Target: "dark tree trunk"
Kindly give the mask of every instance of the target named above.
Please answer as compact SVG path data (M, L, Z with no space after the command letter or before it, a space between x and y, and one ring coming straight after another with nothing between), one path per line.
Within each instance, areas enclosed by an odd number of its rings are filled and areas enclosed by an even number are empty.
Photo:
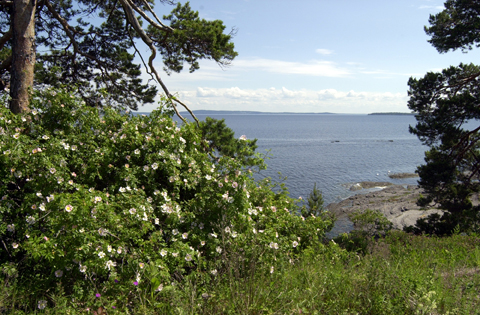
M33 85L35 58L35 19L34 19L37 0L13 0L12 25L13 34L12 49L11 87L11 95L12 99L10 105L10 110L15 113L20 113L28 110L30 95L30 90Z

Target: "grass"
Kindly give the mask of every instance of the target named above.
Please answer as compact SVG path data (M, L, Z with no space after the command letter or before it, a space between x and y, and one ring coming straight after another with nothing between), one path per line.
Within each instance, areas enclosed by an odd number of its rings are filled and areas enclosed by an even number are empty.
M480 237L456 235L444 238L410 235L399 231L390 233L385 239L369 240L365 252L347 251L334 242L306 253L293 264L286 261L277 263L274 272L270 274L270 265L262 264L248 266L245 273L236 272L241 268L241 255L232 256L231 265L210 282L201 273L185 278L169 289L153 295L137 293L124 308L112 309L104 305L109 314L480 314ZM50 294L49 308L39 310L20 303L26 296L14 284L3 281L0 294L0 312L15 314L41 313L50 314L86 314L85 310L90 305L90 310L98 310L99 300L74 301L63 294L60 288ZM344 238L344 243L350 243L350 248L355 248L354 239ZM104 297L111 301L114 297Z

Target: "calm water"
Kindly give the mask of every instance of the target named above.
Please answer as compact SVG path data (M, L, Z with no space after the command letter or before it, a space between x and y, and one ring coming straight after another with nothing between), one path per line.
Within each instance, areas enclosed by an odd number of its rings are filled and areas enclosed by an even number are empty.
M409 125L415 125L416 121L413 116L393 115L235 115L211 116L218 119L225 118L226 123L235 133L236 137L246 135L248 139L257 138L258 152L269 150L271 157L267 162L269 168L260 175L279 179L278 172L287 177L286 184L292 197L307 197L315 183L322 192L326 204L339 201L355 193L348 189L353 183L364 181L387 181L399 184L417 184L416 178L394 180L388 177L388 173L415 172L417 166L423 163L424 152L428 148L421 144L417 137L408 132ZM334 234L351 229L351 222L343 221L337 224ZM197 115L197 119L204 120L206 115Z
M235 131L236 136L245 135L249 138L257 138L258 152L270 151L271 158L267 160L268 170L261 173L278 180L278 172L287 177L286 183L292 197L307 196L312 189L315 182L323 194L326 204L344 199L353 193L347 189L354 183L362 181L388 181L396 183L416 184L417 179L392 180L388 176L389 171L393 173L406 172L413 173L418 165L422 164L426 147L421 144L417 137L408 133L408 126L416 123L414 116L374 115L225 115L217 118L225 118L227 125ZM204 119L205 115L199 115L198 119Z

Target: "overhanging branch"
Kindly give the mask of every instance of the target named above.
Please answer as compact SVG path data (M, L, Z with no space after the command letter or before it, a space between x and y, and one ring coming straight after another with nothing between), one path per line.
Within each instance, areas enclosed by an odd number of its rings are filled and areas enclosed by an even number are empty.
M4 45L12 38L13 34L13 32L11 28L0 38L0 50L3 49Z
M198 120L190 109L185 104L178 100L175 96L171 94L166 86L163 82L155 68L153 62L156 56L156 49L151 38L146 34L144 30L141 26L138 20L135 16L134 10L131 4L130 0L119 0L123 7L128 21L140 37L145 44L150 48L151 54L149 58L148 64L151 72L155 77L156 81L160 84L167 97L170 101L173 108L178 117L183 121L186 122L185 118L181 116L174 102L176 102L183 106L192 116L198 125L200 124Z

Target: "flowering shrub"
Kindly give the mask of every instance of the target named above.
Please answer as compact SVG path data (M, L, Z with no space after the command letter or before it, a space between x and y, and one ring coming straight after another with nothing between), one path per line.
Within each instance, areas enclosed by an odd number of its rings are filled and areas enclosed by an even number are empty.
M299 209L294 199L289 198L285 189L274 193L269 182L255 182L241 161L225 156L213 159L207 152L208 142L200 137L196 124L179 124L157 110L146 116L133 116L108 108L100 110L88 107L64 92L50 92L35 96L29 113L14 115L8 109L4 101L0 111L0 265L6 277L17 277L35 292L39 309L48 305L47 289L61 285L65 293L81 298L87 294L102 300L105 296L118 297L140 288L156 294L188 274L200 272L214 277L228 265L229 254L241 252L246 261L254 259L266 262L266 270L271 271L276 259L293 259L302 250L315 243L332 224L331 220L313 217L303 218L297 215Z

